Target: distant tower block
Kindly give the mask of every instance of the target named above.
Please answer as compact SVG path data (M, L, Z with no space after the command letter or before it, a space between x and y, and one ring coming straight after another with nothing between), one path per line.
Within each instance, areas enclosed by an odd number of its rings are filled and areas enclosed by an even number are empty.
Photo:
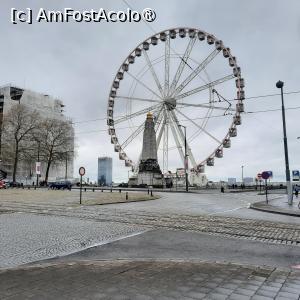
M164 183L164 179L158 163L157 156L157 151L156 136L154 126L153 115L149 112L147 115L143 136L143 144L141 160L139 165L138 178L138 185L144 185L158 187L163 187Z

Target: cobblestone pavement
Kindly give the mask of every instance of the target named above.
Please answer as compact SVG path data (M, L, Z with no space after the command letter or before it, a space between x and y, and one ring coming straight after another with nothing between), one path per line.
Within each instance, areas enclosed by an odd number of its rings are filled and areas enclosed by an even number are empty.
M192 214L180 213L177 207L172 207L172 199L161 199L147 202L131 203L115 205L97 206L73 206L68 202L74 196L73 192L66 192L56 191L60 195L67 193L68 201L62 199L59 203L46 201L42 203L34 198L27 197L27 201L9 201L1 199L1 211L12 212L21 212L25 214L0 214L0 238L3 251L0 252L0 266L11 266L67 253L81 250L91 245L111 240L149 229L162 229L197 232L226 237L260 241L269 243L284 244L298 247L300 243L300 223L276 222L277 214L274 221L228 217L212 214L199 214L198 207L195 200L185 202L190 206L189 211L193 211L194 206L197 213ZM247 195L235 195L237 201L242 201L244 206L255 196ZM205 194L205 198L199 198L203 205L210 201ZM173 205L184 205L177 203L184 202L180 199L175 201ZM209 195L214 198L218 195Z
M64 264L47 264L0 271L0 299L115 299L126 299L135 300L158 299L162 300L175 299L231 299L242 300L246 299L261 300L276 299L280 300L299 299L300 295L300 271L296 270L214 263L187 261L100 261L96 262L77 262Z
M174 230L185 230L189 231L202 232L230 237L255 240L260 241L300 246L300 224L294 224L270 221L266 221L251 219L246 219L230 217L225 217L213 215L197 215L170 214L144 211L134 211L122 209L95 206L91 207L71 207L67 209L64 207L44 206L41 208L34 205L22 205L20 204L8 207L5 207L15 211L22 211L36 214L62 216L101 222L111 222L143 226L151 228L162 228Z
M13 214L4 214L0 215L0 267L10 267L56 256L69 254L73 252L82 250L92 246L105 243L144 232L144 228L138 226L118 223L104 222L85 221L78 219L53 216L45 216L21 213L15 213Z

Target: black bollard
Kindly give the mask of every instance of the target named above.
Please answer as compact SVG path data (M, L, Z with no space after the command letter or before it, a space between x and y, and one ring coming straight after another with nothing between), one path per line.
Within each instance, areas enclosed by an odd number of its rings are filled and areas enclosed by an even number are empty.
M147 192L149 196L149 188L147 191Z
M153 193L151 189L151 198L153 195Z
M84 189L85 193L87 189L85 187Z
M111 194L112 192L112 187L110 190Z
M103 192L103 189L100 191Z
M119 189L119 193L121 193L121 189Z
M128 192L126 192L126 200L128 200Z
M92 191L94 192L95 190L93 187Z

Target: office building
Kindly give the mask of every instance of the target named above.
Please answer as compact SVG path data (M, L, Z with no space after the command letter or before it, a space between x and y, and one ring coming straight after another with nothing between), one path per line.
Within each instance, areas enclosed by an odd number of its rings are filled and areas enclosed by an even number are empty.
M32 111L36 111L44 118L50 118L68 122L71 124L71 120L66 117L63 113L64 105L62 101L46 94L39 93L26 89L10 85L6 85L1 87L0 88L0 157L1 155L2 125L3 117L14 105L23 104ZM72 130L71 134L73 141L73 149L71 149L63 162L53 164L50 169L48 181L53 181L67 178L72 180L73 176L74 140L74 130L71 125ZM36 178L35 169L35 161L31 161L19 160L16 178L16 180L20 182L35 182ZM10 180L12 175L12 161L1 158L1 164L0 168L7 173L8 180ZM40 182L44 179L46 168L46 164L41 161L41 171Z
M99 157L98 160L98 185L103 186L111 186L112 184L112 158L110 157Z

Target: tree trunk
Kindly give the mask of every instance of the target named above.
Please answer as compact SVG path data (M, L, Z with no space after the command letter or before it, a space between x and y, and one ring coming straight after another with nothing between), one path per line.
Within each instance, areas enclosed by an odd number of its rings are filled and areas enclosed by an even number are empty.
M19 154L18 144L17 142L16 147L14 158L13 173L13 182L16 182L16 177L18 162L19 156L18 158Z
M52 162L52 154L51 152L47 161L47 165L45 177L45 181L46 185L48 183L48 179L50 167Z

